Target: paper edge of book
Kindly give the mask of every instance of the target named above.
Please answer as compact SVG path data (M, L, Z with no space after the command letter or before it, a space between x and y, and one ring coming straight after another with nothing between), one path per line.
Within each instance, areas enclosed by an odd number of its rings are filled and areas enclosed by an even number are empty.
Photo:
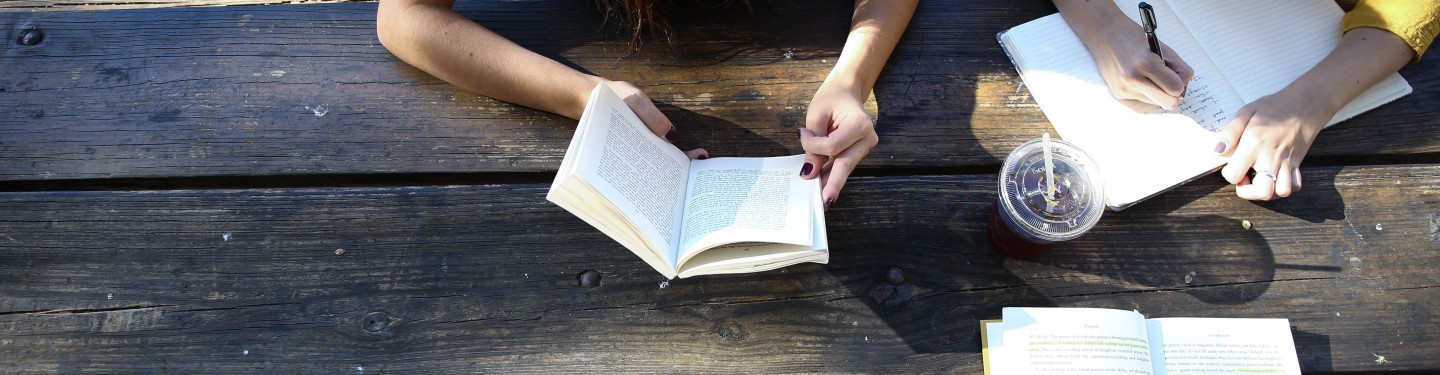
M578 163L572 156L579 150L579 143L582 133L578 125L592 116L600 92L605 91L613 92L602 83L595 86L592 90L580 120L577 121L577 127L565 154L562 158L561 166L557 169L556 176L546 194L546 200L558 206L603 234L618 245L636 255L646 264L668 279L673 279L677 277L678 269L665 263L663 255L655 254L655 258L659 258L659 263L654 262L642 255L635 249L627 246L610 233L595 222L588 215L580 215L581 211L557 195L557 190L569 190L564 187L567 181L576 180L584 184L585 182L572 174Z

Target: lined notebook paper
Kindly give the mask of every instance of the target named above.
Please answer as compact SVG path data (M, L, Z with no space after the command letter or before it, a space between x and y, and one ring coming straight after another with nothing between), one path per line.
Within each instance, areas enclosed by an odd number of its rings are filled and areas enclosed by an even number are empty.
M1000 34L1000 42L1010 56L1030 92L1062 138L1084 149L1099 165L1106 186L1107 206L1117 211L1220 168L1226 160L1213 153L1218 134L1244 104L1280 90L1315 65L1340 43L1342 10L1331 0L1273 0L1261 2L1236 0L1170 1L1148 1L1156 10L1158 36L1196 71L1185 97L1175 111L1157 109L1139 113L1112 97L1087 49L1058 13L1020 25ZM1397 74L1393 74L1342 109L1329 123L1333 124L1408 94L1412 88ZM1117 5L1138 23L1139 16L1135 1L1116 0Z

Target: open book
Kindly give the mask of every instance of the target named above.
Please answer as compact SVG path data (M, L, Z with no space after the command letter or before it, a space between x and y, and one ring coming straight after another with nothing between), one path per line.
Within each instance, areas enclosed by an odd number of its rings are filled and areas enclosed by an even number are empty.
M1333 0L1282 0L1260 1L1228 0L1183 1L1147 1L1154 6L1158 37L1196 70L1185 97L1175 111L1156 110L1141 114L1113 98L1087 49L1058 13L1028 22L1001 33L997 36L1031 93L1060 136L1084 150L1098 165L1104 178L1108 208L1119 210L1221 168L1227 160L1213 153L1219 133L1243 105L1280 90L1317 64L1339 44L1343 12ZM1404 78L1394 73L1340 110L1327 127L1412 92ZM1133 20L1138 20L1137 0L1114 0Z
M829 253L818 179L804 180L797 175L804 161L804 155L766 158L717 158L691 161L682 151L653 134L615 92L601 83L592 92L547 198L623 245L668 278L707 274L759 272L802 262L828 263Z
M1147 319L1134 311L1088 308L1003 308L1001 321L989 320L981 322L982 355L987 375L1021 374L1188 374L1301 374L1288 319L1167 318Z

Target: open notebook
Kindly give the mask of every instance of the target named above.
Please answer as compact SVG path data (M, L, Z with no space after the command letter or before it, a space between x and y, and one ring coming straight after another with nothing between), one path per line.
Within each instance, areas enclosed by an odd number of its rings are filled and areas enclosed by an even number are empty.
M1226 161L1213 152L1219 133L1243 105L1280 90L1317 64L1340 43L1343 12L1332 0L1281 0L1253 1L1231 0L1173 1L1147 1L1155 7L1158 36L1196 70L1185 97L1175 111L1136 112L1111 96L1090 54L1059 13L1043 17L998 34L999 39L1037 103L1063 139L1080 147L1096 161L1104 178L1107 206L1116 211L1221 168ZM1343 108L1329 123L1327 127L1412 92L1403 77L1393 74ZM1134 20L1139 18L1136 0L1115 0L1116 4Z

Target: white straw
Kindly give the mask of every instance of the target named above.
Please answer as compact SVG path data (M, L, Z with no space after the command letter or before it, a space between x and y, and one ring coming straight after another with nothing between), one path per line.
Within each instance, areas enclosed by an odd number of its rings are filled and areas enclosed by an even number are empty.
M1049 133L1045 132L1042 137L1044 154L1045 170L1048 187L1045 193L1048 200L1054 200L1057 189L1054 176L1054 169L1051 145L1051 138Z

